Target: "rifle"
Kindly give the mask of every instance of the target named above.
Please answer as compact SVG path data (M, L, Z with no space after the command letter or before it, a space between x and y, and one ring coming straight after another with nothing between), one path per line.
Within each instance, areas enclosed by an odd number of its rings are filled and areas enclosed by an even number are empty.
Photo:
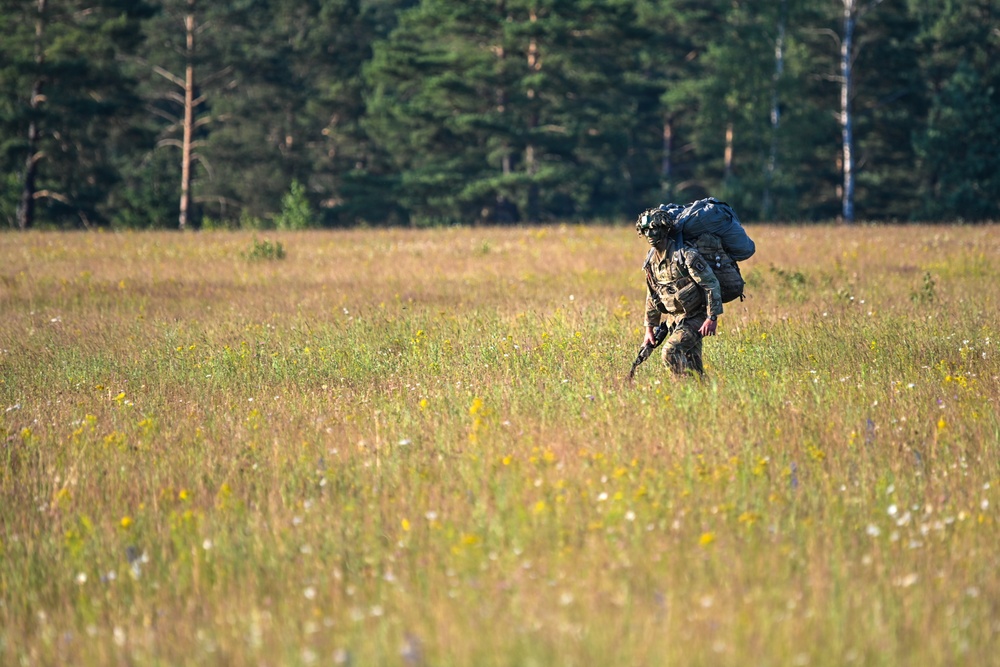
M645 344L641 347L636 358L633 363L628 375L628 379L632 382L637 367L645 361L651 354L653 350L660 345L670 332L670 328L665 322L661 322L654 330L654 342Z

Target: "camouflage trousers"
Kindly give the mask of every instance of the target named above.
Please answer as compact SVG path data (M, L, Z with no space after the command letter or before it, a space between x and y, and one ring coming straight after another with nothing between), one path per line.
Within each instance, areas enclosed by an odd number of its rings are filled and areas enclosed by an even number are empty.
M699 331L706 319L706 315L701 314L678 319L673 325L672 332L662 345L662 356L664 364L675 376L684 376L690 374L697 374L700 378L704 373L702 354L702 343L703 337Z

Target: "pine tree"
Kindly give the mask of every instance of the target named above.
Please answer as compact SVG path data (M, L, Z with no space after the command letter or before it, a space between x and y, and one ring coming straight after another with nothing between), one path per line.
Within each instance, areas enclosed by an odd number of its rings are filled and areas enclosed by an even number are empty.
M363 122L367 114L366 99L367 85L362 71L371 60L373 44L391 33L401 13L417 4L416 0L324 0L318 23L323 28L314 36L317 58L324 64L323 75L316 80L307 107L317 122L316 128L320 136L310 143L311 171L309 181L315 191L323 195L322 209L329 224L349 224L359 221L400 220L404 214L392 195L393 181L390 156L394 146L380 146L365 130Z
M273 224L279 212L281 199L294 179L304 185L306 198L333 222L349 207L350 172L373 162L374 149L359 126L363 111L361 68L370 55L370 42L393 26L397 10L412 1L365 2L361 0L235 0L223 6L199 2L200 45L195 61L202 104L195 122L196 159L191 168L197 179L197 205L207 216L233 224L240 219ZM168 112L176 121L159 125L164 144L182 143L170 133L181 117L181 106L162 99L157 104L158 113ZM177 37L178 18L166 25L150 25L150 32ZM165 40L160 42L158 59L170 62L171 53L180 51ZM184 63L174 56L174 68L179 70ZM158 91L169 95L159 81Z
M857 161L856 217L863 219L909 220L917 215L915 194L919 188L918 170L914 168L917 160L912 139L915 130L926 122L927 106L922 73L919 68L918 23L908 10L907 0L884 0L866 25L854 67L856 84L853 105L855 121L855 150Z
M34 225L40 215L47 222L88 226L106 221L104 202L120 178L115 161L117 152L126 148L130 121L137 106L133 82L123 73L118 57L138 47L136 22L150 13L147 4L118 0L75 2L68 0L5 0L0 8L0 25L5 39L0 40L0 83L6 92L0 111L5 168L20 175L16 209L16 225L23 230Z
M386 169L399 175L393 195L416 222L476 220L475 194L471 205L456 196L464 183L480 180L490 170L486 160L488 135L499 145L509 141L510 130L501 123L511 88L502 79L507 51L500 32L503 4L468 6L464 3L434 0L404 13L396 30L386 40L375 45L373 57L366 72L368 88L365 129L376 142L388 150ZM482 36L479 45L469 37L476 35ZM510 157L497 156L501 163Z
M529 2L521 0L472 4L447 0L429 0L405 15L391 38L378 45L367 73L371 88L367 129L378 142L391 147L394 165L400 175L398 197L417 222L539 220L622 210L622 198L632 192L627 166L634 106L622 77L636 63L637 44L630 30L635 24L630 2Z
M1000 35L1000 11L995 0L969 0L962 3L947 3L942 7L926 8L919 13L925 29L922 39L924 69L929 86L930 106L926 125L918 135L917 146L923 180L924 216L934 219L984 220L1000 218L1000 156L995 149L1000 132Z
M785 71L782 82L781 127L778 144L782 167L776 185L780 188L782 204L774 208L773 217L782 220L827 220L835 218L842 213L842 138L838 112L840 101L839 38L842 16L838 10L839 0L790 1L785 41Z
M183 231L195 222L196 182L211 171L211 166L202 150L210 133L224 118L217 110L218 101L234 84L231 67L224 64L218 40L225 32L229 8L221 8L203 0L160 0L158 15L143 25L148 47L136 64L136 74L143 82L142 91L147 100L148 125L157 135L157 150L173 149L174 166L156 176L176 182L177 227ZM145 154L141 164L164 165L162 161Z

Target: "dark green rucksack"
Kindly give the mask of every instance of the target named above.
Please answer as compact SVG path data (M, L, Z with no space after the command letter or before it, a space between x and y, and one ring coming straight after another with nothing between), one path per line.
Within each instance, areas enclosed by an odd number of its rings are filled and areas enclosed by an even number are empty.
M714 234L704 233L686 244L694 248L701 254L715 274L720 284L722 302L727 303L738 298L742 301L745 297L744 291L745 283L737 264L724 248L721 239Z

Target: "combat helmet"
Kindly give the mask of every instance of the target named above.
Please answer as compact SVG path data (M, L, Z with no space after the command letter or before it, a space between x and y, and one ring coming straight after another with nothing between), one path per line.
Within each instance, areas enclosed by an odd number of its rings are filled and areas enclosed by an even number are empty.
M651 245L655 245L667 237L674 225L674 209L681 210L676 204L668 204L652 209L648 209L639 214L636 224L636 230L639 235L647 238Z

